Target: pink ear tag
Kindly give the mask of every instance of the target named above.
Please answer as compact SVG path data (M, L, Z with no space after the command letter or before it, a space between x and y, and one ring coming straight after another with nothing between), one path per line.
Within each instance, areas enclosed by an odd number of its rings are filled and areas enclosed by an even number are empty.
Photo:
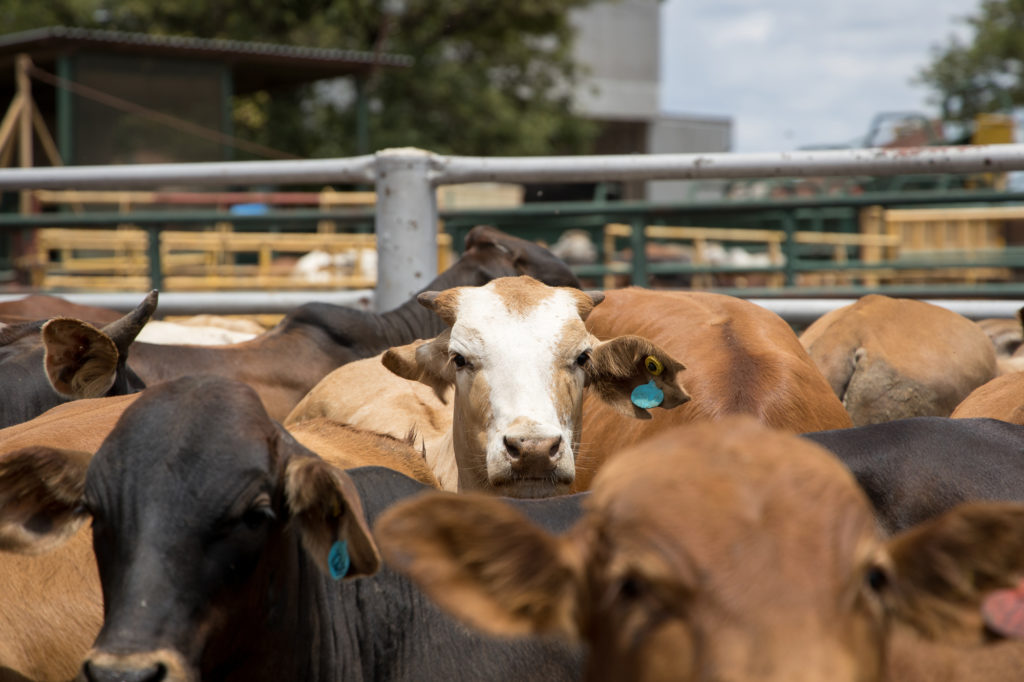
M984 599L981 606L982 617L987 627L993 632L1008 639L1024 640L1024 582L1014 588L998 590L988 594Z

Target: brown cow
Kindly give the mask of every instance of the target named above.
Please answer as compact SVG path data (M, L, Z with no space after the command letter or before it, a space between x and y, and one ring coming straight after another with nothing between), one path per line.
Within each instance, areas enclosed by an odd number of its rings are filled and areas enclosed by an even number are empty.
M796 433L852 426L850 418L802 347L792 329L775 313L739 298L703 292L657 291L633 288L606 292L605 300L587 319L587 328L600 339L622 334L639 334L654 341L686 366L681 379L693 400L674 410L656 412L651 420L642 422L625 419L588 396L584 403L582 440L574 490L585 490L601 462L610 455L650 435L683 423L717 419L732 414L749 414L768 425Z
M458 490L481 490L516 497L541 497L566 493L575 478L584 388L624 416L649 420L651 408L673 409L690 399L677 378L684 367L662 348L643 337L629 334L598 342L587 330L583 322L605 295L563 287L549 287L531 277L499 278L482 287L463 287L421 294L419 299L452 327L437 338L387 350L381 361L399 376L431 386L440 397L453 384L451 438L436 459L457 462Z
M951 417L958 418L988 417L1016 424L1024 425L1024 374L1016 372L999 376L973 390L953 411Z
M12 324L56 317L69 317L84 321L95 326L103 326L114 322L122 317L122 313L106 308L77 304L60 297L42 294L32 294L19 299L0 303L0 322Z
M812 323L801 336L800 340L850 414L856 426L915 416L949 416L955 407L975 388L993 378L996 373L995 351L987 335L977 324L954 312L927 302L869 294L853 304L833 310Z
M82 527L65 543L44 554L29 555L0 551L0 629L0 680L23 679L54 682L73 678L102 625L103 617L101 591L92 548L91 529ZM81 452L85 460L99 448L124 411L144 393L76 401L59 405L30 421L0 430L0 468L7 456L43 446ZM295 439L336 467L345 468L374 465L387 467L435 488L438 484L426 466L421 452L400 440L319 419L300 424L290 431Z
M394 310L379 314L323 303L308 303L291 312L274 328L250 341L222 346L182 346L135 343L132 347L130 365L147 385L186 375L199 374L217 375L242 381L255 389L272 418L282 421L307 392L328 373L347 362L379 354L388 348L440 334L446 326L438 317L418 304L414 298ZM456 286L479 286L497 277L526 274L556 286L578 286L578 281L567 266L537 244L505 234L488 226L477 226L466 236L466 249L460 259L431 283L428 289L444 289Z
M414 579L441 606L472 625L494 634L560 633L589 643L588 680L692 680L808 682L870 682L898 670L893 682L948 680L935 664L956 656L933 657L908 630L979 653L987 637L979 608L987 592L1014 584L1024 567L1024 504L974 502L886 541L878 532L868 501L847 470L825 450L797 436L770 429L745 416L679 427L613 457L597 476L582 519L563 536L551 535L497 498L437 492L397 503L376 521L375 532L385 561ZM1024 651L1018 642L1009 650L996 650L989 664L1016 662L998 675L953 678L964 681L1018 679ZM897 644L886 651L898 628Z

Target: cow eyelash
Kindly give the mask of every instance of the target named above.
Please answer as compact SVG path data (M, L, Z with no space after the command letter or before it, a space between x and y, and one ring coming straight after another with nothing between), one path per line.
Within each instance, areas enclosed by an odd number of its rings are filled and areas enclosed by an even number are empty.
M577 356L574 363L580 367L584 367L590 362L591 358L591 350L585 350Z

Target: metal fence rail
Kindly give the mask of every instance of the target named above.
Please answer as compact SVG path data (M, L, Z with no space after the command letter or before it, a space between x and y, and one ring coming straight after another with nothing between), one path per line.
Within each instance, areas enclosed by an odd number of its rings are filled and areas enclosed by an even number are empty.
M437 220L434 189L439 185L473 181L582 182L600 180L628 180L830 176L854 174L886 175L933 173L999 172L1024 170L1024 144L1004 145L810 151L752 154L688 154L497 158L444 156L417 149L391 149L348 159L63 167L57 168L0 169L0 190L132 187L153 187L161 185L218 186L243 184L352 183L375 183L378 199L375 226L378 237L380 281L376 299L377 309L389 309L398 305L436 276L436 246L432 237Z

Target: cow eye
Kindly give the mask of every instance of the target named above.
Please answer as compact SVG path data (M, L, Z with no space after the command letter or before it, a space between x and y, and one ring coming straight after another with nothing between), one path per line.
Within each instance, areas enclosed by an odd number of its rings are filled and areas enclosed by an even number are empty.
M643 580L634 575L628 575L621 580L619 587L619 594L624 600L633 601L643 596L646 590Z
M868 587L875 593L882 593L887 589L890 583L890 579L886 570L880 566L876 565L870 567L866 573L865 580Z
M582 353L581 352L574 362L580 367L585 367L591 359L591 350L587 350Z
M455 364L456 368L463 368L468 364L466 358L460 354L454 353L451 357L451 361Z
M243 523L251 529L256 529L269 522L276 520L276 514L270 506L260 505L249 509L243 514L242 519Z

